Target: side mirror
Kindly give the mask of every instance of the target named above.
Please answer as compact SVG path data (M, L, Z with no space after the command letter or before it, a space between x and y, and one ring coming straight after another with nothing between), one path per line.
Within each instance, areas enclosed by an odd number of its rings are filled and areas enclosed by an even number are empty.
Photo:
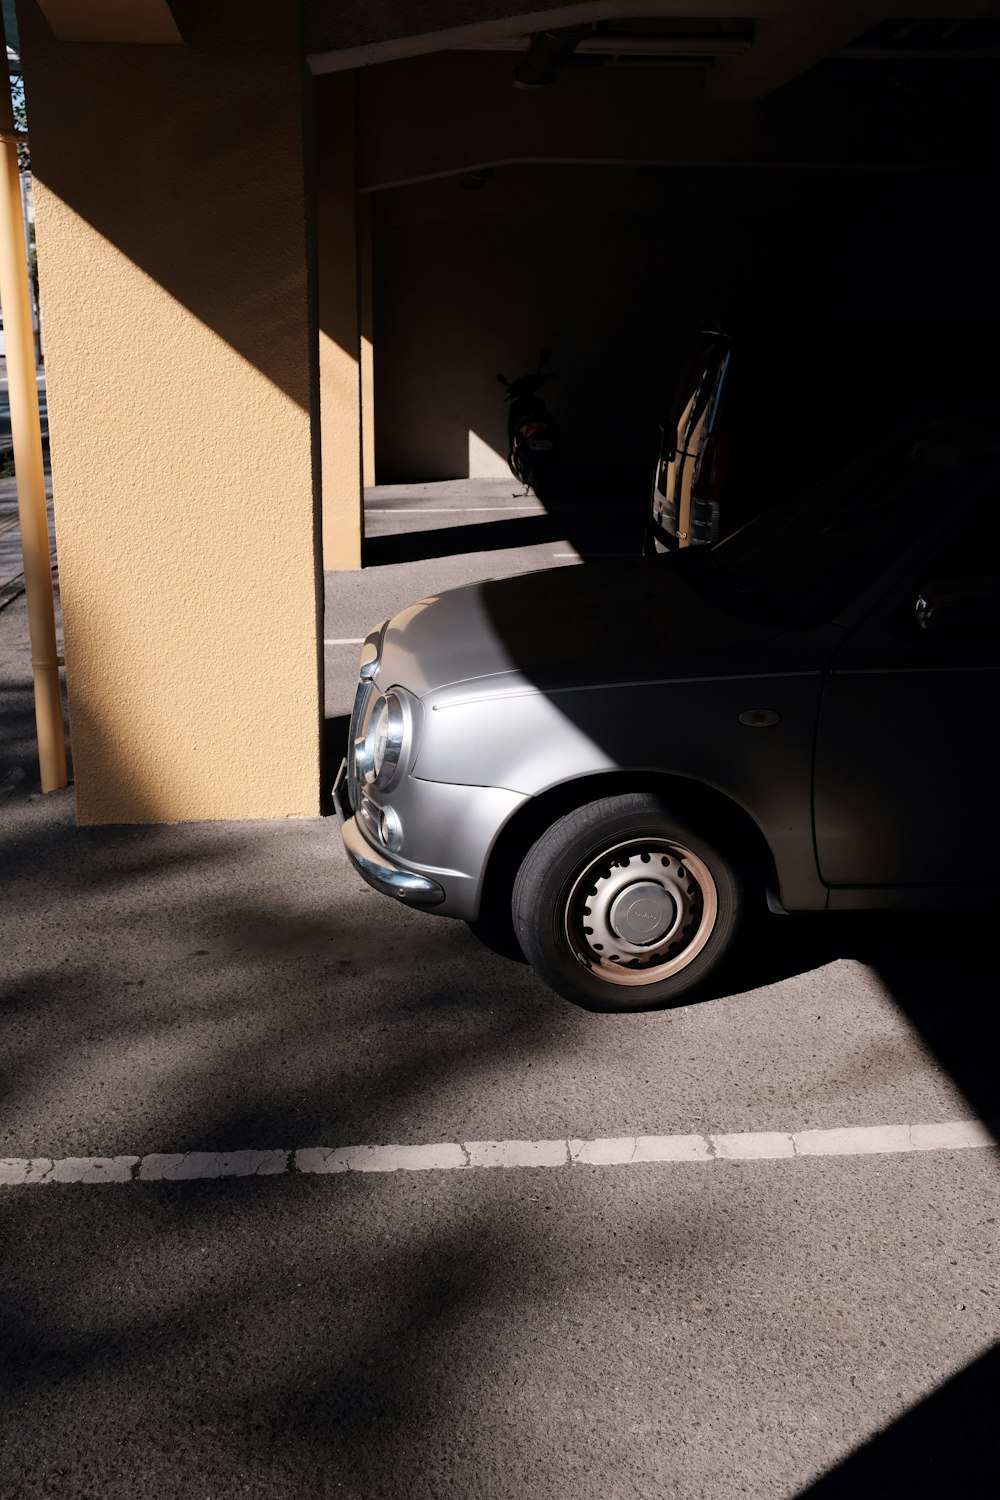
M509 383L506 376L502 373L498 373L495 379L506 387Z
M932 579L922 587L914 604L913 615L915 624L920 631L938 636L993 640L1000 637L1000 576L977 576L952 579Z

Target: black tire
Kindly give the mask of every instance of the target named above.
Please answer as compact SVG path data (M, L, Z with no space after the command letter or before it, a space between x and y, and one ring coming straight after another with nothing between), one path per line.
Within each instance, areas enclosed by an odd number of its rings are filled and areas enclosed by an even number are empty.
M560 480L560 468L558 454L555 450L545 453L532 453L532 459L530 485L536 496L543 501L556 498Z
M692 994L715 971L734 944L743 910L744 884L738 868L718 839L688 827L658 795L630 793L601 798L559 818L529 850L515 880L512 903L515 932L527 961L554 990L587 1009L607 1011L640 1010L673 1003Z
M515 441L511 447L508 459L508 463L513 476L526 487L530 487L533 475L529 452L525 443Z

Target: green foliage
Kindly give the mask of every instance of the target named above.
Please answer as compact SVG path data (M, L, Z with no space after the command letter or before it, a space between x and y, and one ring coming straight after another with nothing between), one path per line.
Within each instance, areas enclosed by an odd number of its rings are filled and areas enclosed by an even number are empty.
M19 74L15 74L10 81L15 129L19 131L27 131L27 117L23 77ZM21 171L30 171L30 155L27 142L23 142L18 145L18 160Z

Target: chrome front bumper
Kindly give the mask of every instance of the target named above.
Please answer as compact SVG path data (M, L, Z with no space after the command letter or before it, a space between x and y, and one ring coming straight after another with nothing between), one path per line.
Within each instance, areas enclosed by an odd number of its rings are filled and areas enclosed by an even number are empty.
M333 802L340 826L345 849L354 867L366 882L381 893L390 895L412 906L427 908L438 906L445 901L445 891L435 880L395 865L384 852L370 844L361 831L355 817L347 812L343 798L343 792L347 774L347 762L345 757L338 773L332 791Z

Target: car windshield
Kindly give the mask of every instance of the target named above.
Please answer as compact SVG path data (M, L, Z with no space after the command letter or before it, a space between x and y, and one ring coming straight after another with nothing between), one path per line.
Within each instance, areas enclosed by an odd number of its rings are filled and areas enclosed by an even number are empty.
M867 586L916 532L940 516L1000 459L1000 428L994 415L940 414L910 423L856 459L846 468L807 492L774 506L702 555L704 568L752 609L804 624L832 618L838 609Z

